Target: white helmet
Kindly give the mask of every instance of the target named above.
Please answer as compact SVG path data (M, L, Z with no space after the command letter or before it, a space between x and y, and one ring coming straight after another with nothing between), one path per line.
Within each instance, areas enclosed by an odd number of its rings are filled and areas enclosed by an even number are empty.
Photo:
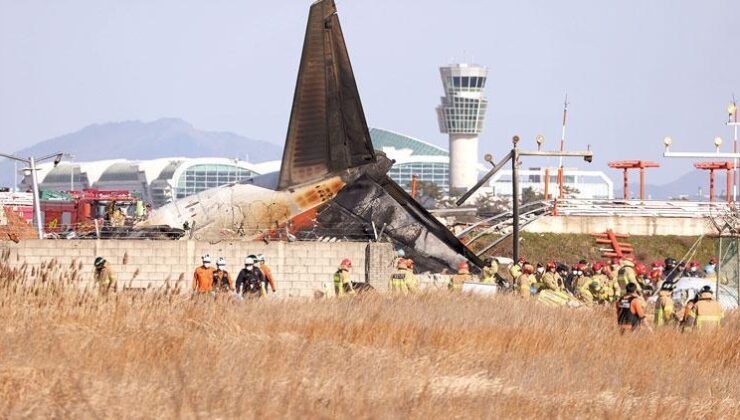
M209 263L211 262L211 258L209 254L206 254L201 257L203 263Z
M257 259L258 262L265 262L265 258L263 254L258 254L256 259Z
M226 266L226 262L223 257L219 257L219 258L216 263L216 266L219 267L224 267Z
M245 265L254 265L255 262L253 258L249 257L246 257L245 260Z

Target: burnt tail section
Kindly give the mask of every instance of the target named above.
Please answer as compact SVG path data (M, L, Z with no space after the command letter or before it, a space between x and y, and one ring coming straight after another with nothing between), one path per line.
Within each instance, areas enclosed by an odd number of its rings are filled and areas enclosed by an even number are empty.
M364 165L375 161L375 155L341 28L333 0L322 0L313 4L310 9L303 49L284 152L278 186L280 190L318 180L330 173Z

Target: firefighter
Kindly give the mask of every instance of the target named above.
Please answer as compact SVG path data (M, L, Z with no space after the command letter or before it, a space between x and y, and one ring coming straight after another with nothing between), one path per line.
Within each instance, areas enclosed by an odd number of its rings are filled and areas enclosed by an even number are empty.
M485 260L485 264L482 270L482 275L481 282L485 284L495 284L499 268L498 261L494 258L489 257Z
M546 272L542 275L541 282L541 290L562 291L562 279L557 272L557 264L553 259L547 263Z
M592 280L584 284L579 291L580 300L587 306L592 306L595 304L600 304L605 302L607 298L602 286L598 280Z
M98 291L102 295L106 295L110 291L116 291L117 285L116 275L106 260L102 257L97 257L94 261L95 272L94 273L94 281Z
M197 267L193 275L193 291L199 293L209 293L213 291L214 269L211 265L211 258L209 254L206 254L201 257L202 265Z
M391 279L388 283L388 289L393 293L402 294L406 295L409 293L408 280L409 275L408 264L404 258L399 258L396 264L396 271L391 275Z
M671 257L669 257L664 260L663 280L670 283L674 283L681 277L681 273L677 267L677 260Z
M241 295L254 298L262 296L262 284L264 281L264 274L256 267L254 258L247 256L245 260L244 268L240 272L236 281L236 289Z
M618 325L622 334L629 331L637 331L641 326L645 317L643 303L637 291L637 283L630 282L625 285L626 290L626 294L618 300L616 305Z
M608 275L604 274L605 265L601 262L597 262L592 266L594 273L592 276L592 280L598 281L602 288L605 299L611 302L615 301L620 294L620 290L618 284L616 280L612 280Z
M337 297L343 297L345 294L354 295L355 293L350 277L349 273L352 267L351 259L345 258L340 263L340 265L333 277L334 290Z
M515 292L519 294L520 297L525 298L529 298L532 294L532 289L535 283L534 276L534 267L528 263L524 263L522 269L522 273L516 280L515 285Z
M407 286L411 294L419 292L420 288L419 283L417 279L414 274L414 270L415 264L414 260L410 258L405 258L407 270L409 274L406 280Z
M626 290L626 285L633 282L636 286L639 293L640 289L640 286L637 282L637 275L635 269L635 264L629 259L625 258L621 260L621 267L618 272L617 279L619 286L621 290Z
M537 290L540 290L542 287L542 282L543 282L542 278L545 272L545 266L540 263L537 263L535 270L534 276L534 285Z
M220 257L216 263L216 269L213 273L213 278L214 290L222 292L229 292L235 290L234 282L232 277L228 271L226 271L226 262L224 258Z
M674 318L674 302L672 296L674 285L671 283L664 283L661 288L658 294L658 298L655 304L654 320L656 326L672 325Z
M582 290L588 287L592 280L588 275L587 269L587 265L579 263L575 268L574 273L575 277L573 281L573 285L576 295L578 296Z
M524 257L520 257L516 263L511 265L509 268L509 272L512 278L512 281L516 282L516 281L522 273L523 265L525 264L526 260Z
M699 262L693 259L690 263L685 275L688 277L697 278L703 278L704 274L699 270Z
M683 308L683 312L680 318L681 320L681 327L683 332L692 331L695 326L696 314L695 310L695 306L698 301L700 295L702 291L707 290L711 290L710 286L706 286L696 293L694 297L686 302Z
M648 275L648 277L653 285L657 285L660 284L663 278L663 263L659 261L655 261L651 263L651 269Z
M712 330L720 328L723 315L723 311L720 304L713 297L713 292L709 286L705 286L699 294L698 299L693 308L695 316L695 322L696 330Z
M638 286L638 290L640 290L644 296L651 295L654 289L653 284L652 284L648 275L649 274L646 266L642 263L635 264L635 269L636 281Z
M458 264L458 273L452 276L449 283L448 288L450 290L460 292L465 282L472 282L473 278L469 271L469 267L468 262L464 261Z
M257 254L257 262L259 263L259 267L260 271L262 271L264 279L263 286L265 293L268 291L268 285L272 293L276 293L276 283L272 274L270 267L266 264L265 260L265 256L262 254Z

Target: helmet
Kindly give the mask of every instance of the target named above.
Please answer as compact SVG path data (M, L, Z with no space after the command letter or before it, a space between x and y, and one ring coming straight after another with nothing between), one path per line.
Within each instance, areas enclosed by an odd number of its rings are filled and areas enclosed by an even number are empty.
M647 267L642 263L637 263L635 266L635 272L638 274L643 275L647 273Z
M690 263L690 268L698 268L699 266L699 265L698 261L694 260L693 259Z
M547 263L547 268L549 269L553 269L557 268L557 264L556 261L552 260Z
M712 286L706 285L705 286L704 285L700 291L700 293L713 293L711 287Z
M651 267L654 269L660 268L663 267L663 263L659 261L654 261L651 263Z
M532 264L526 263L525 263L522 269L524 273L531 274L535 273L534 272L534 267Z
M602 269L603 269L604 266L602 262L596 262L592 267L594 271L598 271Z
M340 267L345 268L350 268L352 267L352 263L350 259L346 258L345 258L341 261L340 266Z
M589 288L592 290L596 291L600 291L601 289L602 288L600 283L596 281L594 281L589 284Z
M224 258L220 256L216 263L217 268L218 267L222 267L226 266L226 262Z
M399 258L397 262L397 268L408 268L407 260L403 258Z
M717 259L716 257L711 257L709 260L709 264L714 265L716 265L718 260Z
M94 266L97 267L102 267L106 262L106 260L102 257L97 256L94 262Z
M249 266L250 265L254 265L255 261L251 256L249 256L245 258L245 265Z
M484 263L486 267L490 267L493 264L494 260L492 257L489 257L484 260Z
M588 264L582 263L580 263L576 265L576 269L580 271L584 271L588 269Z
M259 262L265 262L265 258L263 254L259 254L256 256L256 260Z
M526 263L526 258L522 256L520 256L517 262L520 263Z
M405 251L401 248L400 248L395 252L397 252L397 256L400 257L405 257Z
M211 258L209 254L206 254L201 257L203 263L209 263L211 262Z
M469 270L469 265L467 261L463 261L458 264L458 270Z

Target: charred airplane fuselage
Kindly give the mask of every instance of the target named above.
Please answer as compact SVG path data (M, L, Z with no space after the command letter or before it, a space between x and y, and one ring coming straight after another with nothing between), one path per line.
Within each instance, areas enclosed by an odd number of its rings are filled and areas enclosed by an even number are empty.
M258 238L269 232L290 225L296 218L310 214L312 218L311 228L337 236L366 239L362 235L372 230L374 239L378 239L378 231L412 256L419 267L437 270L454 268L457 263L466 259L480 266L481 261L401 188L386 175L392 163L373 148L337 13L334 0L320 0L311 5L280 172L205 191L193 196L178 200L155 211L147 221L137 227L145 229L161 225L190 229L190 237L209 240L223 240L233 238ZM345 231L346 235L336 235L340 231Z

